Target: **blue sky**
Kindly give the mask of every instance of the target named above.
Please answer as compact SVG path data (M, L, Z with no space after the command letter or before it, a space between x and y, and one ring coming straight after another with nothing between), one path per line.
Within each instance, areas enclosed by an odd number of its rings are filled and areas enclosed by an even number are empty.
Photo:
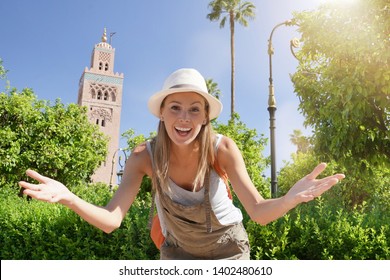
M226 124L230 114L230 36L228 26L223 29L219 29L219 23L209 21L206 16L209 12L208 5L212 0L160 0L142 1L120 0L69 0L65 1L53 0L1 0L0 7L2 22L0 53L5 68L9 71L7 76L11 86L20 90L25 87L31 87L39 98L53 100L60 98L64 104L77 103L78 82L85 67L90 67L90 57L94 45L100 42L103 29L107 27L107 32L117 32L112 38L112 45L116 50L114 71L124 74L121 133L132 127L137 134L146 134L157 129L157 120L147 109L147 98L161 88L166 77L174 70L184 67L196 68L207 78L213 78L222 92L223 112L219 120ZM251 0L256 7L256 19L250 22L247 28L237 25L235 38L236 58L236 110L247 127L256 129L259 134L269 137L269 117L267 109L269 68L268 64L267 43L271 30L275 25L292 17L292 12L315 9L322 0ZM298 110L298 101L288 75L294 72L297 62L289 51L289 40L298 35L293 27L280 27L273 36L275 52L273 59L273 75L277 105L276 122L277 168L283 167L283 160L288 160L296 148L289 142L293 129L300 129L308 136L311 130L303 128L303 118ZM5 83L0 81L0 90L4 91ZM269 147L265 148L264 155L269 156Z

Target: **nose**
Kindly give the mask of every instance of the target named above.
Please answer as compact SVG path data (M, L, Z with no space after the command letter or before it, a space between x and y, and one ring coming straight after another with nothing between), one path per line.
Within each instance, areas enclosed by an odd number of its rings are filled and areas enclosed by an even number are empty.
M179 116L179 121L184 122L188 122L189 120L189 115L187 111L186 110L182 110Z

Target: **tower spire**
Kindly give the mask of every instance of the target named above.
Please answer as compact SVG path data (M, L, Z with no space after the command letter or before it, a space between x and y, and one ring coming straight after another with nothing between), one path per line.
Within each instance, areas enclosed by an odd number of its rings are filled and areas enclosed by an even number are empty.
M104 28L104 31L101 40L102 38L102 42L105 42L103 43L107 42L107 39L106 28Z

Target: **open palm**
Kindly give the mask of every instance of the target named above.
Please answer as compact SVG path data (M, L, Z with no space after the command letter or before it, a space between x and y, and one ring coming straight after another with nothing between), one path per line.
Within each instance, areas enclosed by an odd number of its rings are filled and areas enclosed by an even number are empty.
M300 180L290 189L286 195L286 197L297 204L303 202L307 202L319 196L328 190L342 179L345 178L345 174L337 174L320 179L316 179L319 175L325 169L327 165L325 163L321 163L313 169L311 173L304 177Z
M26 174L30 177L34 179L40 183L38 184L34 184L23 181L19 182L20 186L25 189L23 193L32 197L36 199L53 203L58 202L65 204L71 201L73 194L61 183L48 177L46 177L33 170L27 170Z

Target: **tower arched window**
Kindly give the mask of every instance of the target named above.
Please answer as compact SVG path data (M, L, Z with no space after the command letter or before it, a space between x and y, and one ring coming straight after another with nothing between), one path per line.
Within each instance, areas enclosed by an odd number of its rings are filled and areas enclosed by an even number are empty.
M103 66L103 63L101 62L99 62L99 70L102 70Z
M111 101L116 102L116 96L114 92L112 92L111 95Z
M102 127L105 127L105 119L102 119L101 124Z
M102 92L99 90L97 94L97 99L100 100L102 99Z
M92 89L91 91L91 95L92 99L96 99L96 94L95 89Z
M107 92L104 92L104 99L106 102L109 98L109 96Z
M108 63L105 63L105 71L108 71L109 67Z
M99 125L99 119L96 119L96 124Z

